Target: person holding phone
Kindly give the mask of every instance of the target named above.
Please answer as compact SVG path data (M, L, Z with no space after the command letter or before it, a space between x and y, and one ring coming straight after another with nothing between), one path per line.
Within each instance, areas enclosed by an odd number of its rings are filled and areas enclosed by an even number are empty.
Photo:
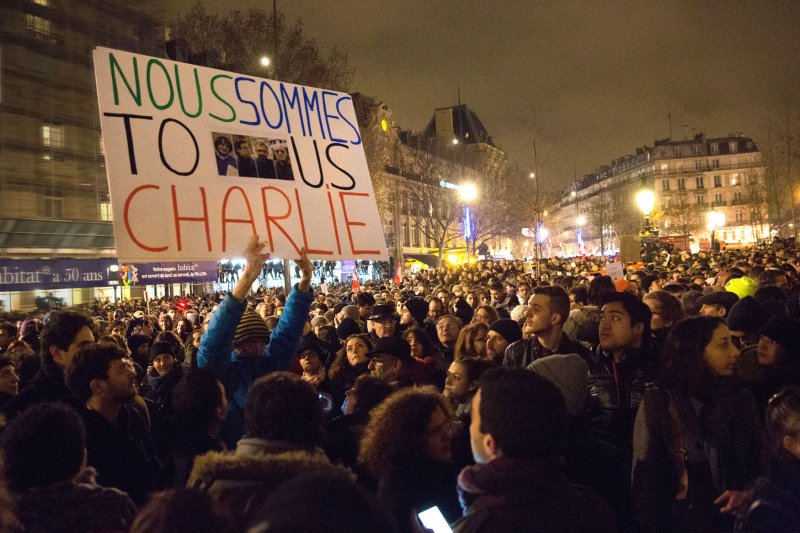
M437 505L449 522L457 519L460 513L456 491L456 470L452 462L451 442L453 417L445 399L432 387L420 388L403 388L393 394L372 411L360 444L359 460L377 482L377 497L392 511L401 532L412 532L417 519L416 512Z

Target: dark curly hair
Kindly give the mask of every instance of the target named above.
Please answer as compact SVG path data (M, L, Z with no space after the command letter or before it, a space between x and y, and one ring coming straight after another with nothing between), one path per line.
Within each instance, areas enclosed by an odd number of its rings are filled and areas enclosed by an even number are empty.
M248 437L286 441L305 447L311 448L320 444L323 432L323 414L318 395L313 386L296 375L288 372L274 372L256 380L248 393L244 412L245 432Z
M394 471L412 468L425 456L427 427L435 409L440 408L451 419L452 414L448 405L439 392L432 387L404 388L394 393L372 411L360 443L359 462L366 466L372 475L379 478Z
M74 410L64 405L52 403L44 403L32 407L20 415L4 430L1 443L5 465L5 475L9 486L13 491L18 492L35 487L42 487L70 480L78 473L83 463L85 448L85 431L83 421Z

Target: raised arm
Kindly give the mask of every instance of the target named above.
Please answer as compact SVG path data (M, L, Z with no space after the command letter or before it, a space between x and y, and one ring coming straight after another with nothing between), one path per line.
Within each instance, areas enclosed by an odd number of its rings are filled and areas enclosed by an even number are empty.
M265 349L265 354L269 359L269 370L287 370L295 349L299 342L303 332L304 326L307 320L313 295L310 284L313 267L306 254L306 250L304 247L301 251L301 258L295 263L300 267L302 274L300 282L293 288L287 299L286 305L277 325L271 335L269 344Z
M245 300L253 283L257 278L265 261L269 258L269 254L262 251L267 243L259 241L257 236L253 236L244 252L247 262L240 278L232 292L227 295L213 315L207 331L202 337L197 356L198 366L209 368L221 377L227 372L236 328L240 321L246 307Z

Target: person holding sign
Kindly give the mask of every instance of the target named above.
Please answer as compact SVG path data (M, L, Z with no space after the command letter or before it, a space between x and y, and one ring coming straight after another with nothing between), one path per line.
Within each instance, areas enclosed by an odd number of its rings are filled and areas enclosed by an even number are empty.
M301 249L301 258L297 263L302 272L301 280L291 291L277 326L270 336L265 321L254 312L245 312L247 296L252 285L256 281L269 254L263 252L266 243L253 236L244 253L247 264L237 284L231 293L227 295L213 315L206 334L202 337L197 356L198 367L211 369L225 386L229 402L227 420L222 432L223 439L229 447L234 447L244 430L244 408L247 395L255 380L272 371L287 370L300 340L313 297L310 287L312 265L306 254L306 248Z

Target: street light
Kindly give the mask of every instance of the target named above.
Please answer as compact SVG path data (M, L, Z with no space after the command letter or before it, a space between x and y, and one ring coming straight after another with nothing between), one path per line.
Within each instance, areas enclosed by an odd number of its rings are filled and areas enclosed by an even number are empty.
M724 226L725 222L725 218L724 213L716 211L709 211L706 216L707 222L707 227L710 233L711 247L711 251L714 252L719 251L719 244L716 240L715 233L716 228Z
M582 227L587 223L586 217L580 214L576 219L577 228L576 233L576 241L578 245L579 252L583 253Z
M658 230L652 227L650 216L655 206L655 194L651 189L643 188L638 191L636 195L636 202L639 209L642 213L644 217L644 223L643 228L640 234L641 241L644 248L644 257L647 262L650 262L658 235Z
M267 68L269 67L271 62L269 57L266 56L262 56L260 59L260 63L263 67Z
M466 248L466 258L467 264L469 264L470 258L470 238L472 237L471 216L469 205L466 205L475 201L478 197L478 190L474 183L468 182L459 185L458 188L459 197L465 205L464 208L464 232Z

